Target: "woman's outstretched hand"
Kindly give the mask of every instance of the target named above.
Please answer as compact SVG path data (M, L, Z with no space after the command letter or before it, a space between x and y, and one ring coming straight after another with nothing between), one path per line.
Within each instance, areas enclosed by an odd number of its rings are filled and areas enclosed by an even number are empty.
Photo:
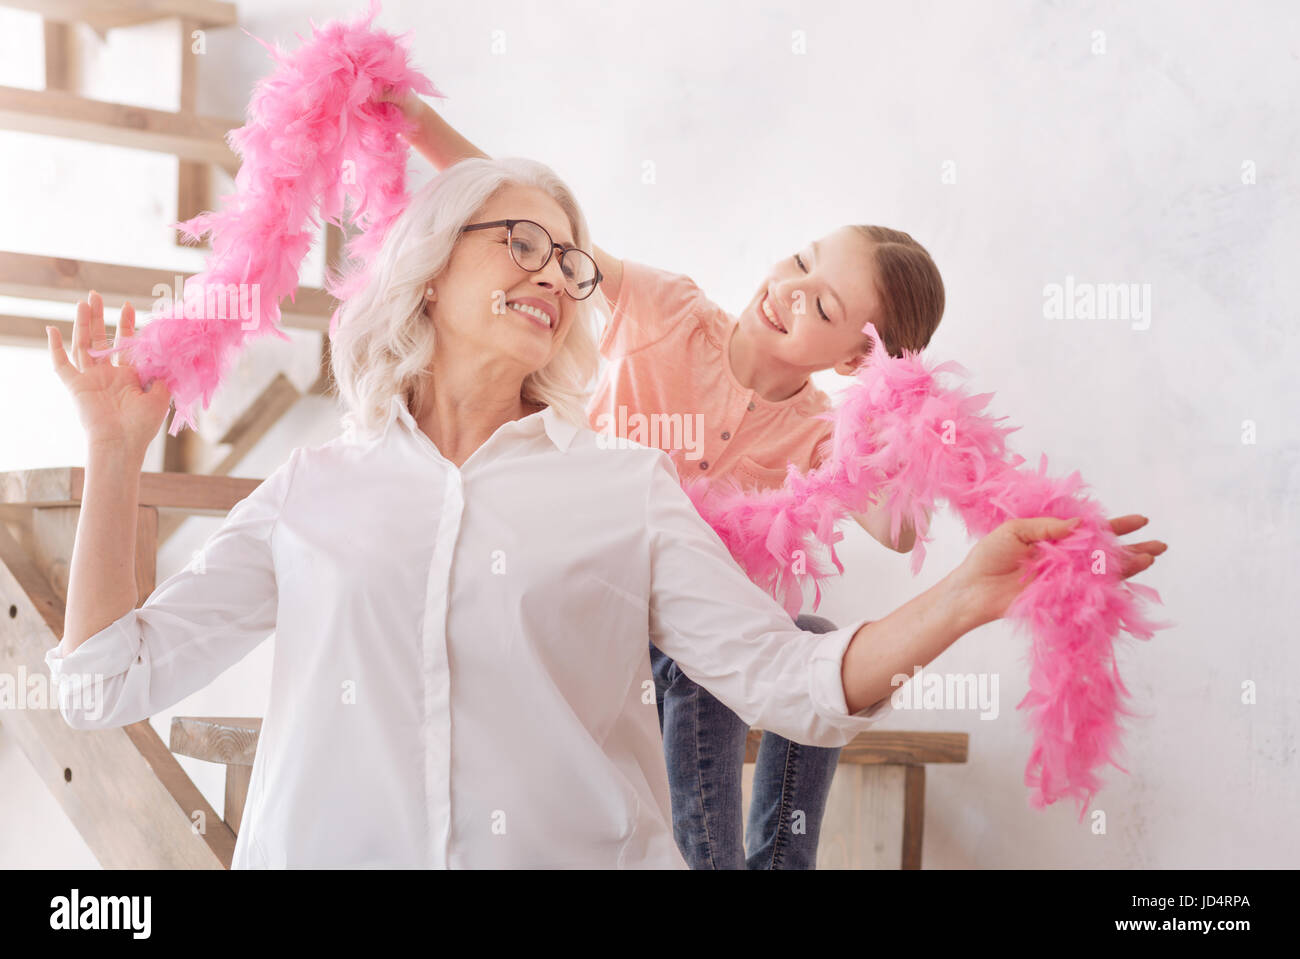
M132 455L141 459L164 421L171 404L170 392L162 380L154 380L146 392L135 369L121 354L96 358L90 355L90 349L107 349L102 298L92 290L87 301L79 301L73 330L72 359L65 353L59 329L47 326L47 335L55 371L73 396L89 444L121 445ZM134 334L134 309L129 302L123 306L116 332L115 346Z
M1072 531L1078 521L1047 517L1007 520L978 542L955 572L963 586L967 601L975 605L972 611L980 623L989 622L1002 617L1032 579L1026 575L1025 562L1035 557L1037 541L1061 539ZM1153 540L1126 546L1121 576L1126 579L1150 567L1168 547L1161 541ZM1118 536L1128 535L1146 525L1148 519L1135 513L1109 520L1112 531Z

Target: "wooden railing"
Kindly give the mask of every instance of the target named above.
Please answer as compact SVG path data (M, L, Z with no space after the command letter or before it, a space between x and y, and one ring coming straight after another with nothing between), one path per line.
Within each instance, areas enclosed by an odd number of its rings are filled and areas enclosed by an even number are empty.
M923 836L925 767L931 763L965 763L969 738L966 733L872 731L861 733L840 754L840 766L833 781L819 843L819 868L887 868L920 869ZM261 725L261 718L209 717L173 717L169 742L173 753L226 766L225 821L237 833L244 808ZM746 764L755 763L761 731L751 730L746 743ZM746 770L743 801L748 805L752 768Z

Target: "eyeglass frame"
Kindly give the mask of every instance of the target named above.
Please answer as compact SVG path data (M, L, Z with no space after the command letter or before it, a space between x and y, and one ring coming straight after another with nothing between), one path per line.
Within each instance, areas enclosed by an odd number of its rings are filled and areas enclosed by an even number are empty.
M590 292L579 298L572 297L565 283L565 292L577 302L588 299L603 280L604 278L595 257L575 246L565 247L555 242L544 226L533 221L525 219L505 219L467 225L461 228L461 233L477 230L502 227L507 227L507 246L513 262L521 269L531 273L541 272L548 265L556 249L560 250L562 255L572 250L582 254L590 259L596 271ZM546 258L536 270L528 270L519 263L513 251L512 236L514 226L521 223L527 223L538 228L551 243Z

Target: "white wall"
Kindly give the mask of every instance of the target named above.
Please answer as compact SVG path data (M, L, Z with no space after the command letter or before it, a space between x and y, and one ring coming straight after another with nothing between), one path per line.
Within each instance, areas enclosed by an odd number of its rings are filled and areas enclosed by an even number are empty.
M933 252L947 282L948 310L930 354L963 362L979 391L996 390L993 410L1022 426L1013 449L1063 475L1077 469L1112 513L1144 512L1171 549L1142 580L1159 590L1175 626L1149 643L1121 642L1120 669L1143 718L1126 724L1127 776L1111 769L1096 805L1108 818L1104 836L1064 805L1032 812L1021 780L1031 738L1016 705L1027 688L1026 637L999 623L958 641L933 668L999 676L1000 718L983 722L970 712L900 714L889 728L970 732L970 763L929 770L925 849L927 867L1282 867L1299 861L1297 731L1294 557L1300 545L1300 434L1296 413L1298 199L1296 95L1300 17L1289 3L1046 4L697 2L441 5L389 1L379 23L411 35L414 60L449 96L442 113L489 154L524 154L550 163L578 192L600 245L621 256L688 273L728 309L743 306L770 263L845 222L881 223L910 231ZM69 152L21 217L0 219L0 248L97 257L129 241L140 262L180 262L161 240L174 188L158 159L95 147L86 154ZM957 519L940 516L924 571L913 580L905 558L851 533L842 552L849 571L820 609L834 620L887 612L955 567L970 545ZM84 844L57 817L0 726L0 865L88 865ZM1042 289L1071 275L1078 282L1151 284L1150 329L1121 320L1045 320ZM237 116L268 61L262 48L235 30L211 34L201 73L203 111ZM174 710L177 714L256 714L264 700L270 644ZM257 36L291 43L309 24L361 9L362 3L266 2L247 6L243 22ZM270 436L241 473L263 476L308 437L333 435L332 412L312 400ZM4 436L36 432L11 406L20 391L37 391L62 442L76 444L69 407L51 386L13 379L14 359L0 355ZM31 175L37 139L2 135L4 210L23 197L15 178ZM156 27L150 50L167 57L175 37ZM119 94L144 103L159 90L141 81ZM145 76L126 56L111 75ZM179 566L190 554L181 543L164 561ZM204 789L219 806L221 784L209 776ZM1244 683L1255 684L1257 704L1242 704ZM792 53L794 31L802 31L807 53ZM1256 442L1243 443L1244 422L1254 423Z

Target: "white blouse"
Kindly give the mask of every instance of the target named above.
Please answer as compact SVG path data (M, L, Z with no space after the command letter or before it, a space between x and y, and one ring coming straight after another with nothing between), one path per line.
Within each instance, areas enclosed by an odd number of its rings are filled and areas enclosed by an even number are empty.
M275 632L272 680L233 867L480 868L507 867L686 868L673 840L668 784L647 646L650 640L747 723L811 745L840 746L893 710L888 700L849 716L841 678L842 654L864 619L823 635L801 632L777 603L748 579L682 491L668 455L648 447L613 449L548 409L502 425L459 469L443 456L397 397L381 436L359 439L349 432L316 448L300 448L230 512L194 562L162 582L145 602L63 657L47 652L65 720L76 729L115 727L145 719L201 688ZM100 675L102 704L69 694Z

